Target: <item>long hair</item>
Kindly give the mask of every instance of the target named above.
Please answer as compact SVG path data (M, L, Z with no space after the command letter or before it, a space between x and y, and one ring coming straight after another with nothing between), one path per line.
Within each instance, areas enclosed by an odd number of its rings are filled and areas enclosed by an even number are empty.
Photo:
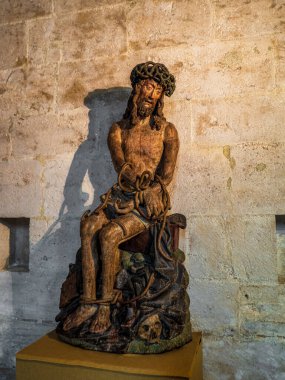
M132 92L128 100L127 107L123 116L123 119L129 119L131 127L135 125L139 122L138 109L138 100L143 82L143 81L138 82L133 88ZM163 114L164 100L164 92L161 96L157 102L154 110L150 118L150 124L152 129L160 130L162 125L166 120Z

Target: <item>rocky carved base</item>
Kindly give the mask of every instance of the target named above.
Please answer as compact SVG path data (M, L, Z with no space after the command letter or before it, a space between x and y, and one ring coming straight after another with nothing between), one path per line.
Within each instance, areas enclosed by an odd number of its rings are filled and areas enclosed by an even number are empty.
M57 330L58 335L61 340L69 344L91 350L118 353L149 354L155 354L173 350L174 349L181 347L191 341L191 325L189 320L185 325L182 333L174 338L167 340L159 339L155 342L151 343L144 339L136 338L127 338L128 336L124 330L118 331L111 330L100 336L95 336L97 335L88 333L78 336L78 334L68 334L64 333L59 327Z
M140 244L140 252L134 252L133 244L128 245L132 250L121 249L121 270L117 275L115 290L118 296L110 306L110 327L103 333L93 333L91 327L100 306L93 305L94 313L79 326L66 331L63 327L67 317L79 307L82 290L81 249L77 252L76 264L71 264L69 274L62 287L60 306L61 310L56 319L59 323L57 329L57 333L61 340L70 344L92 350L119 353L130 353L149 354L165 352L182 346L191 340L191 329L189 307L189 298L187 293L188 275L183 263L184 253L171 243L171 228L169 224L166 229L161 242L165 252L163 257L156 248L156 238L158 225L150 230L149 239L145 245ZM100 252L95 251L98 245L94 244L94 255L100 258ZM100 276L98 276L98 299L100 299ZM167 260L168 254L171 260Z

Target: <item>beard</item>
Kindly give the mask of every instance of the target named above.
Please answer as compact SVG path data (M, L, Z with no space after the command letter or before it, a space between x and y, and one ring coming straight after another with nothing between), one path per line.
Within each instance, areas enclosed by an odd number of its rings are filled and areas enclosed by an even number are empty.
M145 106L144 101L145 103L146 99L142 99L139 103L138 105L137 112L138 116L145 118L149 116L153 113L155 107L154 105L147 107L149 106Z

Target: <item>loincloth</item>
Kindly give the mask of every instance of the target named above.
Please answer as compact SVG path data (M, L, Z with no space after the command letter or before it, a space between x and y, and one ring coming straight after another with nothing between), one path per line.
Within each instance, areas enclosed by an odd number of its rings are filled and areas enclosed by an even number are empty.
M114 185L109 195L106 207L104 210L105 213L108 218L109 219L114 221L119 218L123 215L133 214L135 216L144 224L145 228L149 228L152 224L152 222L141 215L135 206L135 192L126 192L121 189L118 185ZM130 211L125 214L117 212L115 205L119 204L123 209L132 208ZM107 194L105 194L100 198L104 201ZM141 207L142 211L146 213L145 207Z

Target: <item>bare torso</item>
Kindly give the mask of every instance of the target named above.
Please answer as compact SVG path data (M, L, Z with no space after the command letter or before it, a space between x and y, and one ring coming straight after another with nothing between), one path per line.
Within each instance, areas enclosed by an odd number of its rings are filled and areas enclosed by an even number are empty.
M130 129L122 129L122 148L126 162L130 163L132 166L133 172L135 176L140 176L144 171L148 170L154 175L161 159L163 152L163 140L164 128L162 128L158 131L151 128L149 124L144 124L140 125L137 125Z
M163 122L160 129L151 128L148 119L129 128L124 119L123 121L113 124L110 130L108 138L108 143L115 169L119 173L125 162L131 164L130 179L133 181L145 171L149 171L152 175L156 175L159 167L159 174L167 186L171 180L173 175L179 144L177 132L173 124L167 122Z

